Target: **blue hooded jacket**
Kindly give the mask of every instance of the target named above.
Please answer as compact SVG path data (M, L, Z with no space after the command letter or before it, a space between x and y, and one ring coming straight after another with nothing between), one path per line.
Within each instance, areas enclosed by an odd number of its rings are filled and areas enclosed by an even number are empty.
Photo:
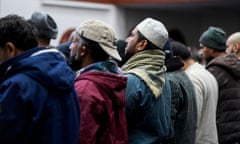
M54 49L47 49L43 47L34 48L23 53L5 62L0 65L0 143L3 144L17 143L26 144L77 144L79 130L80 116L79 107L76 93L74 89L74 80L75 76L71 69L67 65L62 55Z
M170 124L171 98L171 91L169 81L167 77L165 77L165 85L163 86L163 90L161 94L157 99L152 94L150 90L146 85L140 78L135 75L131 74L127 74L128 78L126 93L126 112L127 116L128 132L129 144L160 144L166 140L170 135L170 128L171 122Z

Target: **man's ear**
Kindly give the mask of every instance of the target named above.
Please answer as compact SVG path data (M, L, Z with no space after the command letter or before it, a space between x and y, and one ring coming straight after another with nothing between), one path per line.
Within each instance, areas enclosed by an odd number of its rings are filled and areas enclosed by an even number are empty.
M86 55L87 51L87 50L86 46L83 45L79 50L79 54L81 57L85 55Z
M210 52L213 53L218 52L218 51L212 48L210 48Z
M235 53L239 53L240 51L240 43L238 42L234 44L233 48Z
M140 40L142 41L138 42L136 49L138 52L141 51L143 51L147 45L148 43L148 41L146 40Z
M11 42L7 42L5 45L5 47L7 51L8 57L10 58L14 57L19 54L21 53L21 51L15 47L15 45Z

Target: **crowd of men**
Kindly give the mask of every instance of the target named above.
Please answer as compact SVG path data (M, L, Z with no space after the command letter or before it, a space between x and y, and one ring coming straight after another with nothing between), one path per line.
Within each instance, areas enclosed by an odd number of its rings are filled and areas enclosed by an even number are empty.
M108 24L102 21L94 19L87 20L72 30L66 43L55 47L50 45L51 39L56 39L58 32L57 24L49 14L42 12L34 12L29 20L18 15L12 14L0 18L0 144L7 144L135 144L240 144L240 31L228 36L222 28L211 26L200 35L199 42L201 62L195 57L192 48L171 38L164 24L159 20L149 17L145 18L132 29L125 40L118 40L115 35L114 29Z

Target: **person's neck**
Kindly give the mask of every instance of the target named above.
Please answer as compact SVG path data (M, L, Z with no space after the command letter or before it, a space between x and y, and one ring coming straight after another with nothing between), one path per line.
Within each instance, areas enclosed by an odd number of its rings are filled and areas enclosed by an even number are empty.
M184 71L189 68L189 67L195 63L195 61L191 58L183 61L184 65L182 68L183 71L184 69Z
M213 55L213 57L217 57L226 55L226 53L224 52L219 52L215 51Z
M47 40L39 38L38 41L38 45L39 47L44 46L45 46L45 47L50 45L50 40Z
M87 67L89 65L95 63L91 58L83 58L82 61L81 68Z

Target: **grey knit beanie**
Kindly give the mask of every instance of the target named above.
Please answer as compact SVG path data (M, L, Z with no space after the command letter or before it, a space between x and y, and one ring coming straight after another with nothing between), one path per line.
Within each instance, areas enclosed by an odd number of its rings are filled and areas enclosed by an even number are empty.
M213 49L220 51L225 51L226 47L226 34L221 28L210 26L200 37L199 42L205 46L206 46Z
M38 36L43 38L52 39L56 39L58 32L57 24L56 23L52 17L48 14L41 12L34 12L29 20L37 29L38 31Z

